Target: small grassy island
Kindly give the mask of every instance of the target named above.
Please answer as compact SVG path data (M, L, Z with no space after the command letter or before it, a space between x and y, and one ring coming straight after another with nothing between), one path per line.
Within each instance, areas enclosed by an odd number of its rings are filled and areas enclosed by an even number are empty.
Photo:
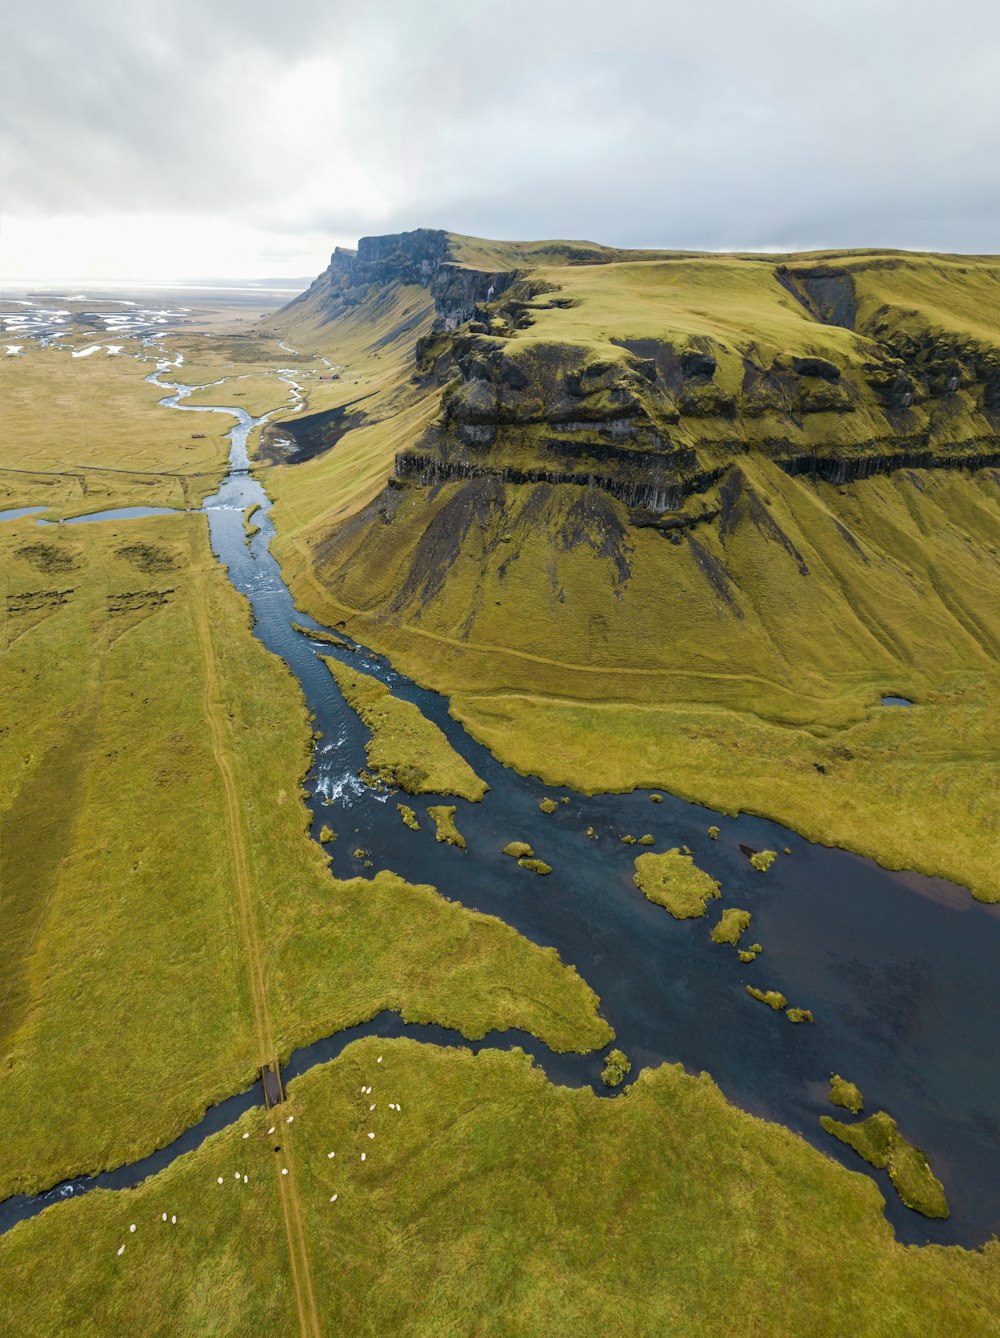
M829 1100L831 1104L848 1110L856 1114L862 1112L864 1103L862 1092L856 1085L837 1074L832 1074L830 1080Z
M439 805L427 807L428 815L435 824L436 830L436 840L441 843L447 843L462 849L466 849L466 841L454 824L454 816L457 810L455 805Z
M619 1086L631 1070L631 1063L623 1051L616 1048L609 1052L606 1058L605 1065L601 1075L603 1083L608 1087Z
M720 884L696 865L692 856L674 848L660 854L648 853L638 856L635 862L634 882L649 900L663 907L677 919L696 918L704 915L708 901L720 896Z
M753 998L766 1004L775 1011L781 1011L787 1008L788 1002L783 994L775 990L764 991L756 987L748 985L746 989L747 994Z
M750 912L737 908L725 908L719 921L711 931L711 937L714 942L722 944L738 945L742 935L750 925L752 917Z

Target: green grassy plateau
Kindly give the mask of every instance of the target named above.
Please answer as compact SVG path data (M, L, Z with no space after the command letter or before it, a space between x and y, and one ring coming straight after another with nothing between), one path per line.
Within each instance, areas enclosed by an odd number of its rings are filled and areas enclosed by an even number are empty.
M19 1319L19 1334L236 1334L297 1331L292 1279L280 1225L281 1167L293 1166L300 1186L303 1237L312 1268L317 1331L332 1334L678 1334L709 1338L824 1338L833 1333L865 1338L982 1338L995 1334L1000 1251L995 1241L979 1254L936 1247L908 1249L893 1241L874 1183L819 1156L795 1135L733 1109L706 1076L692 1078L673 1065L645 1072L623 1096L608 1100L550 1084L521 1055L487 1051L478 1056L401 1041L355 1043L337 1060L292 1083L287 1110L295 1119L267 1138L268 1116L256 1110L132 1192L96 1192L16 1228L0 1242L0 1295Z
M390 656L399 669L449 695L452 712L502 759L553 788L669 790L723 810L767 813L813 839L963 882L982 900L1000 900L1000 667L1000 265L992 258L872 253L729 257L614 250L584 242L497 243L427 231L339 252L305 295L251 329L165 335L201 401L276 412L258 439L261 463L288 457L274 445L289 418L350 406L350 430L306 461L266 468L278 558L300 607ZM370 850L371 878L334 879L301 796L313 735L290 672L251 636L248 610L211 554L204 516L44 529L25 519L0 526L0 1093L5 1119L0 1198L134 1159L167 1142L291 1049L391 1009L474 1036L517 1026L556 1050L606 1051L614 1036L575 968L503 923L399 878ZM293 1082L280 1113L257 1110L130 1192L98 1192L54 1206L0 1238L0 1329L22 1334L634 1334L754 1338L995 1338L1000 1294L1000 1248L904 1248L894 1240L877 1187L783 1129L736 1110L710 1081L666 1064L609 1098L554 1085L522 1055L367 1040ZM223 473L230 419L158 409L148 360L35 349L0 362L0 507L48 503L57 517L119 505L196 506ZM485 787L433 724L364 674L330 658L330 670L369 729L371 771L408 790L478 800ZM824 1127L888 1174L906 1202L930 1214L948 1210L927 1161L884 1114ZM636 884L677 917L702 915L719 886L677 849L636 859ZM463 848L454 805L399 806L400 821ZM546 895L548 865L512 838L531 895ZM711 936L737 944L750 913L728 909ZM632 1066L616 1049L603 1062L615 1092ZM306 406L296 412L278 370L292 367ZM858 1111L851 1085L835 1077L830 1098ZM332 809L324 841L352 839ZM911 708L882 708L884 692L912 699ZM783 995L750 989L765 1005L787 1008Z

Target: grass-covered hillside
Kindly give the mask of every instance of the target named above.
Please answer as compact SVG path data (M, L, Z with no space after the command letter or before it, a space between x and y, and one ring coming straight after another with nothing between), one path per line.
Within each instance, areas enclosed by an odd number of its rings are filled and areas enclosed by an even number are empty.
M326 275L268 326L337 362L341 403L367 393L354 428L309 461L270 471L268 486L278 500L279 555L302 603L392 654L403 669L452 696L452 709L507 762L587 790L657 784L725 809L750 808L784 820L809 836L965 882L981 898L1000 899L995 862L1000 734L990 707L1000 683L1000 264L996 259L867 252L774 257L621 253L583 243L498 244L430 232L363 241L358 254L339 252ZM882 693L904 694L915 708L882 708Z

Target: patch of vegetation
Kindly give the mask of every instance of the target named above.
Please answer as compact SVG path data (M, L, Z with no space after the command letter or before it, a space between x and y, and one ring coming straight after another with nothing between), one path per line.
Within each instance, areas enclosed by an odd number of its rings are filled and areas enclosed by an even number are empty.
M855 1114L860 1113L863 1109L863 1096L859 1088L853 1083L836 1074L832 1074L830 1081L829 1101L836 1106L844 1108Z
M543 813L548 814L555 812L558 806L556 802L549 797L545 797L539 804L539 808Z
M75 570L80 564L80 558L77 552L62 545L39 541L22 545L15 550L16 555L38 569L47 573L59 574Z
M751 913L745 910L737 908L727 908L723 912L719 921L711 931L711 937L714 942L722 944L738 945L742 935L749 926L752 918Z
M319 839L321 844L327 844L336 840L336 834L330 826L324 824L321 829Z
M178 564L175 556L163 545L138 542L120 546L116 551L116 556L127 561L139 570L147 574L160 573L176 569Z
M814 1017L811 1010L794 1007L788 1007L786 1010L786 1017L792 1022L798 1024L805 1022L814 1023Z
M949 1212L943 1187L931 1170L926 1154L911 1144L899 1133L895 1120L885 1112L877 1112L865 1120L852 1125L841 1123L826 1115L819 1117L823 1129L852 1148L869 1164L879 1169L887 1169L892 1183L903 1202L912 1209L929 1218L948 1218Z
M384 684L372 676L351 668L331 657L322 656L348 702L372 732L365 748L371 770L386 785L397 786L410 794L437 793L454 794L471 801L480 801L488 787L451 745L442 731L422 714L417 706L394 696Z
M748 963L752 962L756 959L757 953L751 949L751 950L738 949L738 957L741 963Z
M624 1052L617 1048L610 1051L606 1057L605 1065L602 1071L602 1080L605 1086L610 1087L619 1086L631 1070L632 1065Z
M707 901L720 895L720 884L698 867L691 856L673 848L661 854L643 854L635 860L634 882L648 899L664 907L677 919L700 917L705 914Z
M637 844L636 838L630 834L626 834L620 838L622 843L632 845Z
M535 858L527 858L523 857L518 859L519 866L528 870L538 875L546 875L552 872L551 866L542 860Z
M510 841L503 849L503 853L514 858L519 859L523 857L533 857L534 853L533 849L529 843L518 841Z
M711 839L717 840L720 833L720 827L713 825L708 828L708 834Z
M321 1332L434 1333L444 1312L458 1333L659 1334L727 1338L755 1335L929 1335L994 1338L1000 1245L991 1241L980 1251L902 1246L883 1217L880 1194L868 1177L850 1173L790 1132L730 1106L709 1078L687 1075L678 1064L647 1070L616 1100L552 1083L522 1054L485 1049L479 1055L405 1040L370 1039L291 1082L281 1142L295 1158L283 1163L264 1134L272 1118L258 1108L128 1193L98 1191L59 1204L0 1238L0 1290L11 1327L26 1338L62 1333L283 1334L299 1331L281 1207L280 1167L289 1164L314 1274ZM374 1151L360 1163L359 1086L375 1083ZM621 1229L622 1202L632 1203L627 1232ZM596 1150L580 1174L580 1148Z
M637 844L645 846L650 846L655 844L655 838L650 834L644 834L642 837L638 838Z
M749 858L752 866L759 871L766 872L771 866L777 857L777 852L769 850L763 850L752 854Z
M455 805L438 805L429 807L427 811L429 816L435 824L436 830L436 840L441 843L447 843L463 849L466 848L466 841L454 824L454 816L457 810Z
M414 808L398 802L397 809L405 826L414 831L420 830L420 824Z
M338 634L326 630L309 628L293 620L291 624L293 630L304 635L310 639L332 645L342 649L351 650L355 649L351 644Z
M780 1011L787 1008L787 1000L783 994L778 991L772 990L764 991L756 987L747 985L746 992L753 998L766 1004L775 1011Z
M248 541L259 532L260 527L254 518L257 513L260 509L260 503L255 503L243 511L243 527L246 540Z
M652 793L650 797L651 802L658 803L663 803L663 796L658 793Z

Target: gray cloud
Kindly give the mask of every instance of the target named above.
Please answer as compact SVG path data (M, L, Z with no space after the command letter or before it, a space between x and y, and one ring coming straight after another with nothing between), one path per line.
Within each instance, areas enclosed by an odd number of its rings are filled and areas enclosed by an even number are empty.
M822 6L786 0L657 3L653 0L414 0L349 5L341 0L88 0L34 0L2 11L3 213L20 220L73 216L190 216L225 220L260 234L262 254L294 256L299 235L344 242L363 232L427 225L501 237L584 236L614 244L729 248L886 245L976 251L1000 249L1000 13L992 0L959 0L945 8L918 0L842 0Z

